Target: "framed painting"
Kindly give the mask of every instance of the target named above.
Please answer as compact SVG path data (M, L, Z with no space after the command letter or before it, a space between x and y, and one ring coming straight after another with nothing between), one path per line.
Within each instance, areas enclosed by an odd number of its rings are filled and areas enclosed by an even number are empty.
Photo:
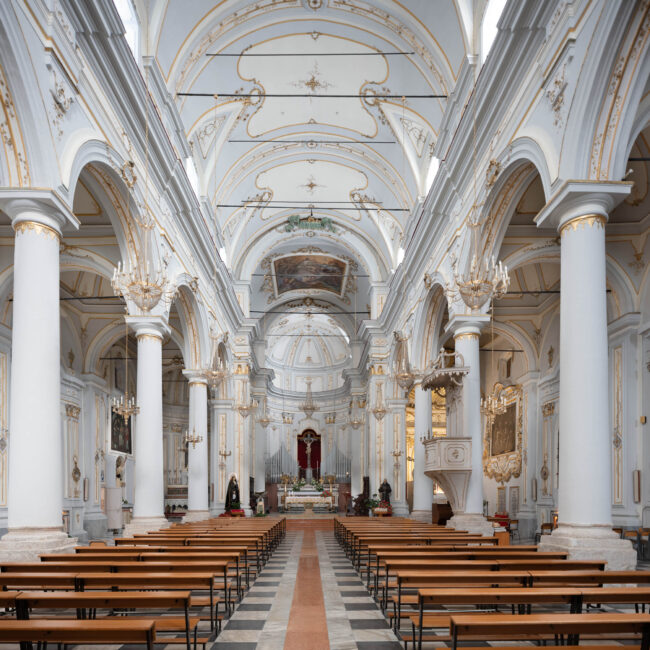
M520 385L506 386L498 383L494 385L492 396L496 399L503 399L505 403L505 410L491 418L486 418L483 454L484 475L503 483L520 476L522 464L523 406L523 391Z
M127 420L121 415L115 411L111 411L111 451L132 455L132 417Z
M348 263L340 259L320 254L293 254L277 258L273 262L273 276L276 295L292 291L303 290L311 290L330 291L343 298L348 270Z

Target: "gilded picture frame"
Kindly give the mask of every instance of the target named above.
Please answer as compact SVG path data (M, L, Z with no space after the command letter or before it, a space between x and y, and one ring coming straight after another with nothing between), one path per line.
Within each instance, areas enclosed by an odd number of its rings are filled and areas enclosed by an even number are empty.
M492 478L501 483L506 483L512 478L517 478L521 475L522 465L523 409L523 391L520 385L504 386L499 383L495 383L492 394L496 398L504 397L506 407L505 413L498 415L493 419L486 418L483 453L483 463L484 473L488 478Z

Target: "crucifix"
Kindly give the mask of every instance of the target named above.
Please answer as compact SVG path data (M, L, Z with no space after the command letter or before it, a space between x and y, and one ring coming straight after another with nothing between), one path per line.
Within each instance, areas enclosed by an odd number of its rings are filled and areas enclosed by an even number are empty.
M306 474L306 481L311 481L312 477L311 456L311 446L317 439L313 437L311 433L309 433L301 439L304 441L306 448L307 463Z

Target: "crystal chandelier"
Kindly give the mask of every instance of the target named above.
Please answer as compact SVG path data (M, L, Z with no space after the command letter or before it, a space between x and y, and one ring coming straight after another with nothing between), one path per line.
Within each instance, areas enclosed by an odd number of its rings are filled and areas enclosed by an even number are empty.
M197 443L198 444L203 441L203 437L197 434L194 428L191 437L188 431L185 431L182 441L185 446L192 444L193 449L195 448Z
M215 337L213 337L213 342L212 361L209 368L206 372L207 381L212 390L216 390L221 384L228 374L223 361L219 353L219 347Z
M409 390L413 384L415 376L410 367L408 352L407 337L402 336L397 332L393 332L396 343L396 360L395 377L399 386L405 390Z
M271 422L274 420L270 417L267 412L267 399L265 395L262 399L262 411L261 415L257 418L257 422L261 425L263 429L266 429Z
M142 211L143 217L135 219L143 234L143 254L141 259L136 258L135 265L130 261L123 265L120 261L114 272L112 280L112 287L116 293L133 302L144 313L150 312L160 301L167 289L167 278L165 272L159 268L151 268L148 255L148 248L150 233L156 224L150 212L149 205L149 126L147 109L145 120L145 188L146 194ZM148 85L149 74L147 69L145 78L146 88L146 97L149 98ZM131 221L130 197L127 196L128 221Z
M363 419L362 414L359 408L359 404L358 400L353 400L351 406L350 412L349 423L354 430L357 430L363 423Z
M133 301L142 312L150 312L160 301L166 288L167 280L165 273L159 269L151 271L149 261L133 265L130 261L123 266L120 261L113 274L112 283L113 290L128 300ZM145 244L145 260L147 248ZM147 237L145 232L145 243Z
M318 411L319 407L315 404L313 400L311 386L312 382L311 378L307 378L306 381L307 386L306 397L305 401L299 404L299 409L303 411L307 417L307 418L311 418L314 412Z
M473 311L477 311L490 299L503 297L507 292L510 282L507 266L503 266L501 260L497 263L494 257L479 259L478 248L478 225L475 221L468 226L472 229L472 239L474 243L474 249L469 270L463 274L458 272L457 261L454 265L454 280L463 301Z
M373 414L378 421L381 421L387 413L387 410L384 405L383 401L382 388L382 383L377 384L377 396L375 406L372 410Z
M255 408L256 404L253 400L247 401L246 396L247 391L246 386L247 382L245 380L242 390L242 401L237 404L235 408L243 418L247 418L250 414Z
M473 135L473 189L474 199L468 224L471 229L472 247L473 252L469 270L463 274L458 272L457 261L454 261L454 276L455 284L465 305L473 311L477 311L489 300L493 298L501 298L507 291L510 281L507 270L500 261L497 265L494 256L480 259L478 233L481 223L478 217L478 210L476 180L476 103L474 100Z
M129 360L128 353L128 324L125 323L125 387L124 394L118 397L114 396L112 400L112 410L122 416L126 424L128 424L129 418L139 413L139 408L136 404L135 397L129 395L128 382L128 364Z

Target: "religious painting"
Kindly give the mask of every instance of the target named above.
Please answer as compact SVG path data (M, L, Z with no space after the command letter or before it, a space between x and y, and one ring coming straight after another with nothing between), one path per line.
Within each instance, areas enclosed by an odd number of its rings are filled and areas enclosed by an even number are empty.
M303 290L315 290L330 291L340 296L343 294L347 272L347 262L330 256L314 254L290 255L278 258L273 261L273 266L275 285L277 295L290 291Z
M483 455L483 465L485 475L503 483L520 476L522 465L522 438L524 434L523 417L523 392L520 385L505 386L496 382L492 394L495 400L504 399L506 408L503 413L497 414L490 418L486 416Z
M492 456L515 452L516 448L516 426L517 404L512 402L506 408L504 413L495 415L492 425L490 444L490 452Z
M132 455L132 417L127 420L121 415L115 411L111 411L111 450L117 452Z

